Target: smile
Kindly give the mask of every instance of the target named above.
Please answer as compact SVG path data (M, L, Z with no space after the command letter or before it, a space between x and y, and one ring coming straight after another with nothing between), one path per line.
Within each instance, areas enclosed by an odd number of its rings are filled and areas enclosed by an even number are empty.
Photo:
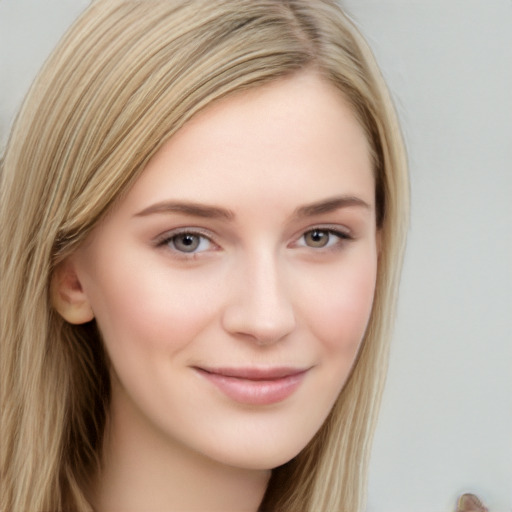
M283 401L294 393L303 381L309 369L284 367L264 369L256 368L204 368L194 367L196 371L229 398L241 404L254 405L268 405Z

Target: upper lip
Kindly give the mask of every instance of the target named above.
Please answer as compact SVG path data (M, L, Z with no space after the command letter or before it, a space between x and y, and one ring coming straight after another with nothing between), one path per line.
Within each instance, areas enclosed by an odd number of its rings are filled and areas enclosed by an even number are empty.
M198 367L196 368L208 373L228 377L235 378L258 381L259 380L273 380L283 378L302 373L310 369L306 367L300 367L280 366L278 367L269 367L265 368L257 367Z

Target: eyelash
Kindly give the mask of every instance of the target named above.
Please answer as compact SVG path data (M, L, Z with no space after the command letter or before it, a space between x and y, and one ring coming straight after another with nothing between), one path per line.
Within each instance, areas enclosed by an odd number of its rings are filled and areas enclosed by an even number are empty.
M196 251L197 247L191 251L182 251L175 247L176 241L180 236L184 237L185 236L195 237L199 238L199 244L206 241L211 245L217 246L214 241L211 235L192 228L184 228L186 229L179 230L164 234L161 238L157 239L156 243L157 247L166 247L181 257L188 258L198 257L197 255L205 251Z
M327 240L326 244L321 246L315 247L305 244L297 244L301 247L307 247L318 250L329 251L339 249L346 243L353 240L353 237L349 232L341 230L337 228L326 226L316 226L304 232L298 240L303 240L306 236L316 232L318 233L327 234L329 238ZM336 240L331 240L334 236Z
M206 233L192 228L186 228L165 234L156 240L157 247L167 248L180 257L187 258L193 258L210 249L209 248L198 251L197 250L205 240L209 244L218 247L210 233ZM317 226L303 232L299 238L291 246L308 248L320 251L330 251L338 249L347 242L353 240L353 236L348 232L340 230L336 228L325 226ZM190 251L179 250L176 246L176 240L181 236L199 237L198 245ZM306 236L315 233L325 234L329 237L325 245L315 247L300 241L305 239ZM332 236L337 239L332 241Z

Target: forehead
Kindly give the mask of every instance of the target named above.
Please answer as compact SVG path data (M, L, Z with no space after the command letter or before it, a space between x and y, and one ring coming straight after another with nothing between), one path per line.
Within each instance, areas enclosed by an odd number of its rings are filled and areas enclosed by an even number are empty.
M170 194L173 198L200 201L225 201L233 194L249 193L269 198L276 191L304 194L304 201L319 199L314 195L325 196L347 193L363 196L364 201L373 204L374 186L370 152L365 134L344 97L335 87L312 72L303 72L248 91L240 92L219 101L199 113L162 146L150 161L128 196L140 202L155 202L167 200Z

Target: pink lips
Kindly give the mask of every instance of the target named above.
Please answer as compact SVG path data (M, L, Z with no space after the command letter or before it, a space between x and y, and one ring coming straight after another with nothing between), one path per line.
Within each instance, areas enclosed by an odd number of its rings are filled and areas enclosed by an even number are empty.
M254 368L196 368L196 371L209 381L228 397L237 402L250 405L267 405L283 401L292 394L300 385L306 374L308 369L284 367L266 369Z

